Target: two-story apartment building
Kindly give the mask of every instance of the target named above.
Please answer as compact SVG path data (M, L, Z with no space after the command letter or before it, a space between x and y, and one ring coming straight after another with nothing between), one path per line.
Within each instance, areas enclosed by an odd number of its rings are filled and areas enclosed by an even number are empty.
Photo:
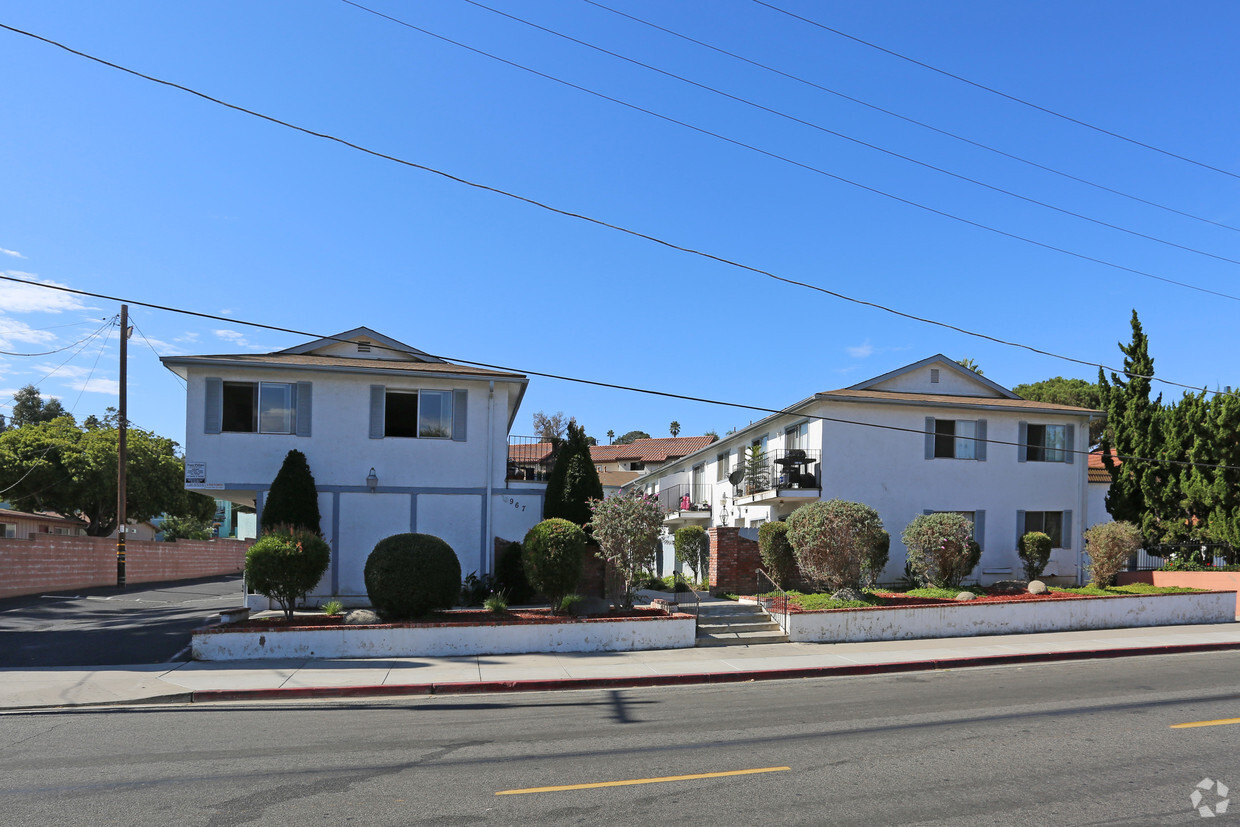
M506 482L507 436L528 384L524 375L449 363L364 327L273 353L163 357L164 364L187 382L186 449L186 488L257 509L260 516L266 494L289 449L304 452L317 485L323 533L333 549L330 571L312 596L364 600L363 568L368 554L382 537L409 531L435 534L455 549L464 573L491 571L494 537L519 538L541 517L540 489L510 489Z
M846 388L815 394L631 483L660 496L669 532L684 525L756 527L767 521L785 519L797 507L816 500L846 499L876 508L892 538L890 563L882 579L893 582L902 575L905 557L899 534L920 513L959 511L972 518L983 556L975 576L984 583L1021 576L1016 539L1027 531L1045 531L1056 545L1046 575L1075 582L1081 575L1082 529L1087 526L1088 422L1099 412L1027 400L940 354Z

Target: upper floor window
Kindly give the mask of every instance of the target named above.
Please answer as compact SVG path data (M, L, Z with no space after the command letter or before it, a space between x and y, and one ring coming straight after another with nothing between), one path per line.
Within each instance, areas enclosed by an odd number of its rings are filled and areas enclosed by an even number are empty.
M716 456L716 481L719 482L726 480L730 472L730 452L724 452Z
M808 423L804 422L785 430L785 449L807 449L809 446L808 427Z
M382 385L371 385L370 438L398 437L466 441L467 392L463 390L437 390L388 388Z
M1034 462L1066 462L1068 455L1068 425L1051 425L1029 424L1027 428L1027 435L1024 441L1026 448L1026 460Z
M949 458L986 461L986 420L941 419L933 417L925 417L925 459Z
M296 385L287 383L224 381L222 385L222 407L221 430L225 432L291 434L296 432Z
M636 471L645 470L645 461L631 461L629 464L629 471Z

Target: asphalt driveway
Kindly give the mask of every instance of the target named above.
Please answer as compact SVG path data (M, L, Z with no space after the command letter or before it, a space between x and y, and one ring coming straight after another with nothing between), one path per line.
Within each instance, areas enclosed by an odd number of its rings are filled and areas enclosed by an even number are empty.
M64 591L0 600L0 668L117 665L160 663L189 657L184 648L189 644L191 631L209 622L220 610L243 605L241 575L233 575L189 581L135 585L122 590L114 587Z

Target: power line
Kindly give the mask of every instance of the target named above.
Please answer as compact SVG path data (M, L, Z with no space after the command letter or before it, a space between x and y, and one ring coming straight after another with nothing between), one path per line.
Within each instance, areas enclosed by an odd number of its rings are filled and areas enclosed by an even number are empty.
M51 355L65 351L87 341L97 335L98 331L95 332L71 344L50 351L29 353L18 352L0 351L0 355L23 357L37 357Z
M1202 250L1115 224L1040 200L909 156L737 95L646 63L486 5L478 0L462 0L469 4L502 17L648 70L772 115L918 166L1067 216L1153 242L1227 263L1240 265L1240 260ZM351 0L341 0L346 4L374 13L371 9Z
M148 81L182 91L223 107L314 137L333 142L371 156L430 173L469 187L499 195L567 217L610 229L672 249L698 256L763 275L775 280L806 287L859 303L881 308L900 315L906 315L875 304L850 298L838 293L775 275L767 271L667 241L655 236L557 207L492 186L475 182L429 166L374 150L333 135L312 130L211 96L180 84L151 76L80 51L44 37L1 23L0 28L38 40L84 58ZM910 201L757 148L612 98L607 98L617 103L810 170L897 201L967 224L1053 251L1144 277L1239 302L1240 297L1212 290L1081 254L991 227ZM394 18L389 19L450 43L597 96L606 98L600 94L445 38Z
M382 18L512 67L596 97L805 170L927 212L1034 246L1150 279L1238 302L1240 297L1112 262L1007 231L917 202L841 176L823 169L660 113L602 93L468 45L391 16L360 5L352 0L340 1ZM583 217L517 196L512 196L562 214ZM224 105L270 120L276 120L230 104ZM382 155L341 140L340 142L370 154ZM286 126L321 137L326 137L305 129L276 121ZM494 192L503 192L486 186L471 184ZM429 168L404 161L398 161L422 169ZM618 228L593 219L585 220L606 225L614 229ZM125 69L129 72L148 79L145 75ZM177 84L156 80L181 89ZM456 181L461 179L448 175Z
M1108 136L1181 161L1240 180L1240 174L1216 167L1126 136L1017 97L886 48L761 0L752 0L757 4L834 34L995 95Z
M735 408L768 414L779 414L788 412L790 408L774 408L676 393L595 380L453 357L440 354L426 354L432 358L447 362L616 390L692 402ZM315 339L346 343L351 341L334 335L326 335L291 328L201 312L49 284L23 282L45 288L185 315L231 323ZM1117 458L1125 462L1146 462L1211 469L1240 470L1240 466L1203 463L1115 454ZM809 414L805 416L823 421L903 432L925 436L926 432L921 429ZM970 437L973 441L1020 447L1020 443L994 439ZM1076 455L1089 455L1088 450L1058 449ZM372 348L401 352L396 348L372 343ZM0 279L21 281L12 277L0 275ZM1127 373L1129 377L1148 378L1137 374Z
M1081 184L1177 215L1236 232L1240 232L1239 227L1175 208L1098 183L997 148L849 95L807 79L697 39L645 19L605 5L595 0L581 0L585 3L750 65L867 108L978 148Z
M132 326L138 333L147 346L157 358L162 359L161 355L156 350L144 333L138 326L131 313L130 318L130 322ZM174 372L172 375L184 390L188 390L187 384Z
M105 320L104 324L85 339L80 341L81 346L78 351L73 354L40 379L35 382L29 384L37 386L54 375L84 350L91 340L97 337L105 330L110 328L114 322L116 317ZM0 279L9 280L26 284L33 284L37 286L47 286L34 282L28 282L0 274ZM4 407L13 407L7 403L3 403ZM15 400L16 396L10 396L9 400Z

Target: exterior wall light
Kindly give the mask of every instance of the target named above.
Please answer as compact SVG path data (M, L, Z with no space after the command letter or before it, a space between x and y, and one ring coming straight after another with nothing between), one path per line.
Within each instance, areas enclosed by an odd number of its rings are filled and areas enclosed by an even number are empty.
M374 466L373 468L372 466L366 479L367 487L370 493L375 493L377 489L378 480Z

